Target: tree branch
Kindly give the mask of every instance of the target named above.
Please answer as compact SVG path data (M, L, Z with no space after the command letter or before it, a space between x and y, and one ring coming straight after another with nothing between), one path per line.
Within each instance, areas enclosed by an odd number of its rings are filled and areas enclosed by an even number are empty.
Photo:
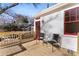
M4 13L4 12L10 8L11 8L19 4L20 3L14 3L10 6L5 7L7 8L1 9L0 10L0 14Z

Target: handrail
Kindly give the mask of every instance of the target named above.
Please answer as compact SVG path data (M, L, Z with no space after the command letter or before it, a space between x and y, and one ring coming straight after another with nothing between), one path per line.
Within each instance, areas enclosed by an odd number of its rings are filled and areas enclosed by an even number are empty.
M24 42L22 42L24 38L25 40L30 37L32 36L31 31L13 31L11 32L0 32L0 47L2 47L6 46L6 48L9 44L9 46L17 44L20 44Z

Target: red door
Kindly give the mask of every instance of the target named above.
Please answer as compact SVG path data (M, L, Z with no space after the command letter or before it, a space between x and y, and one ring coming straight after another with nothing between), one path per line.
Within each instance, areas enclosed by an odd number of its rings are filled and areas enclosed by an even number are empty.
M36 27L36 39L40 39L40 21L36 21L35 23Z

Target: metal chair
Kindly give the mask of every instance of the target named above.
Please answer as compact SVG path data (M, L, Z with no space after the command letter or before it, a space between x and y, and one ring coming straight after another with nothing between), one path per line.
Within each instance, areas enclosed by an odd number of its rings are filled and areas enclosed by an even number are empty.
M45 33L44 35L44 33L40 33L40 40L43 40L44 38Z
M52 52L53 50L53 46L57 48L60 48L60 42L61 40L59 34L53 34L53 39L50 41L47 42L50 43L52 46Z
M40 33L40 40L44 41L43 42L43 43L47 44L47 41L44 40L45 36L45 34L44 33Z

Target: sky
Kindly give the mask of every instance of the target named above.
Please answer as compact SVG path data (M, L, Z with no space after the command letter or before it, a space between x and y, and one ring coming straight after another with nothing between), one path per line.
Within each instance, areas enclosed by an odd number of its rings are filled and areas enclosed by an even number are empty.
M37 4L36 8L32 3L23 4L25 3L21 4L20 4L12 8L11 9L16 13L28 16L34 16L34 15L42 10L47 8L47 3L45 3ZM48 4L51 6L55 4L53 3Z
M1 14L0 16L0 23L2 22L3 23L4 22L9 23L7 22L12 22L14 20L13 17L14 15L15 17L15 13L18 14L20 14L26 16L32 17L36 14L44 9L48 8L47 7L47 5L48 3L42 3L36 4L36 8L33 4L34 3L20 3L20 4L7 10L6 12L9 11L8 13L10 13L9 15L5 13ZM10 6L12 4L10 3L1 3L0 6L0 8L5 8L6 6ZM55 4L57 3L49 3L50 6L54 5ZM5 19L3 20L1 20L1 19ZM11 17L10 15L11 14Z

